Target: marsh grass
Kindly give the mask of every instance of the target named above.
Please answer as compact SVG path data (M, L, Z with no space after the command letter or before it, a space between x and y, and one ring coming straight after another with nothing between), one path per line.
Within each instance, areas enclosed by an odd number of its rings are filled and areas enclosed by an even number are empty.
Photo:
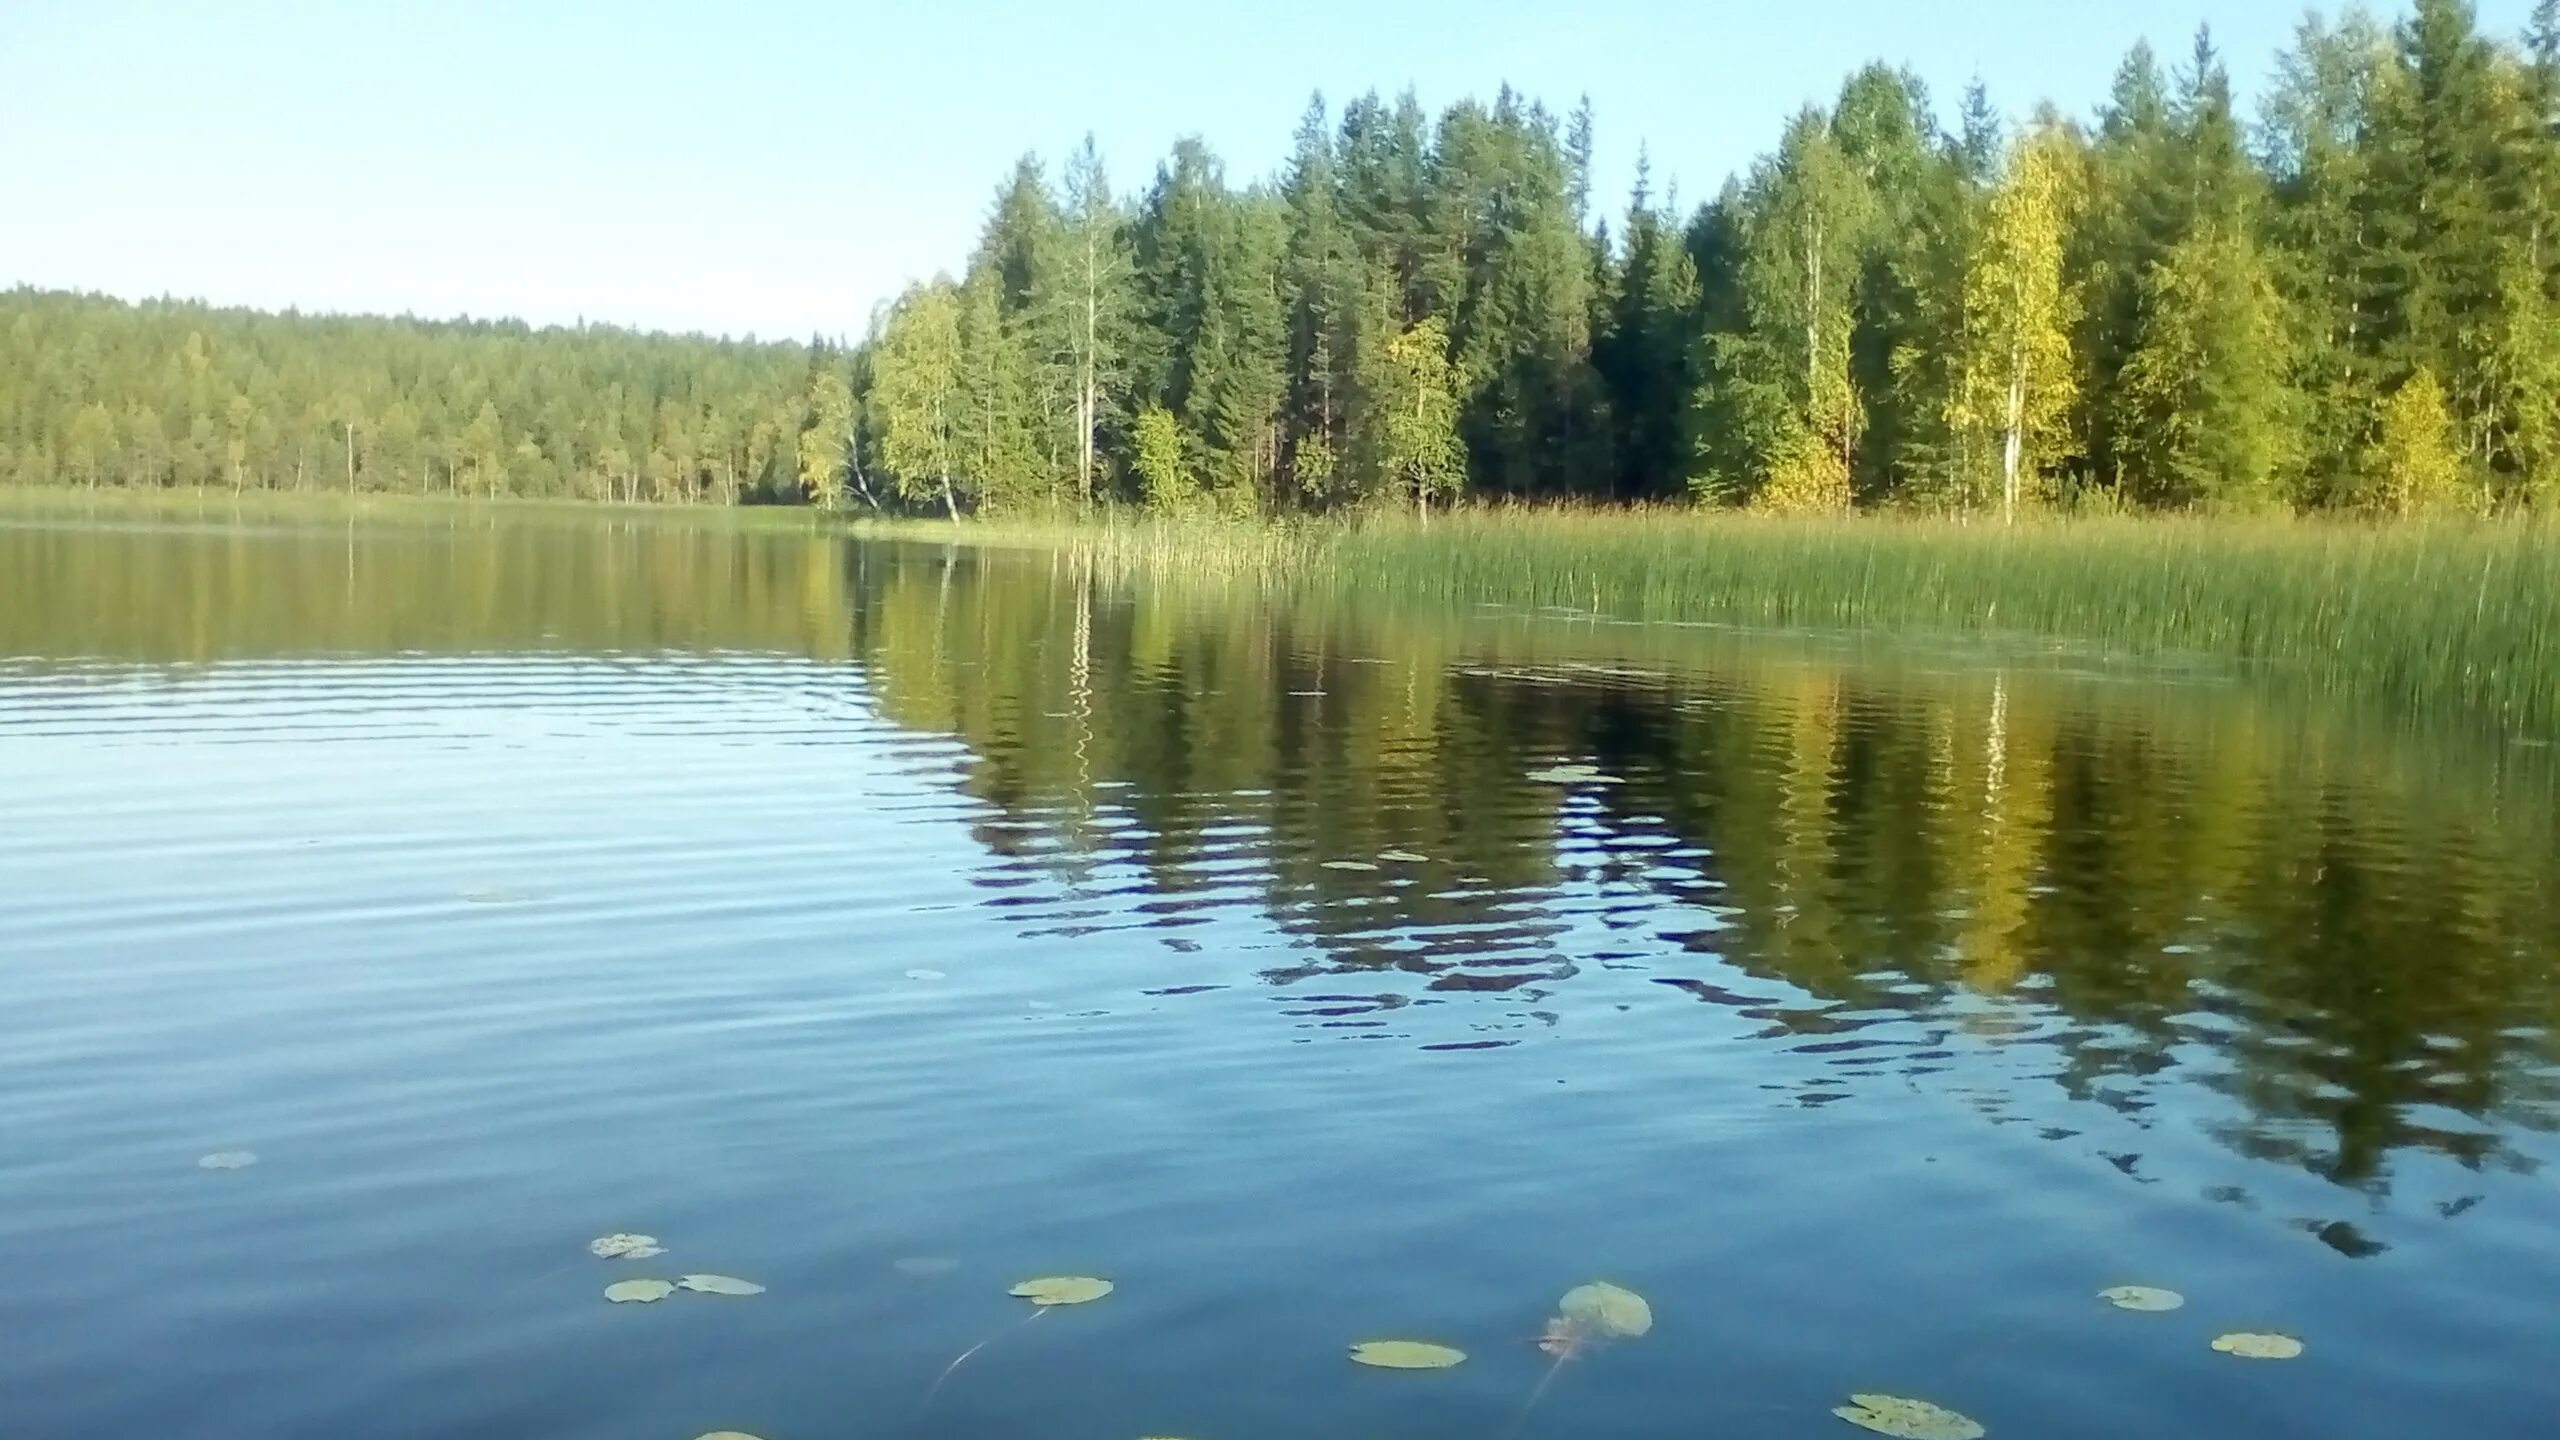
M1624 511L1488 509L1435 517L1260 525L1149 519L1073 524L982 522L856 526L870 534L1076 552L1108 574L1315 594L1375 608L1500 606L1632 620L1928 636L2017 637L2082 644L2134 659L2220 662L2274 672L2333 693L2428 712L2458 711L2514 735L2560 732L2560 530L2539 521L2380 524L2337 520L2169 518L2050 520L2016 526L1914 519L1781 520L1670 509Z
M1972 638L2059 643L2135 660L2226 665L2413 714L2460 717L2521 739L2560 736L2560 526L2529 520L2385 524L2337 519L2101 518L1998 524L1872 517L1784 520L1674 508L1628 510L1480 508L1418 521L1406 514L1276 524L1138 516L1064 521L851 521L857 535L1040 550L1076 557L1107 578L1287 595L1375 613L1563 612L1600 619L1924 638ZM122 522L297 525L367 522L452 527L524 520L637 528L707 526L811 532L831 522L806 508L630 505L309 492L54 490L0 490L0 523Z

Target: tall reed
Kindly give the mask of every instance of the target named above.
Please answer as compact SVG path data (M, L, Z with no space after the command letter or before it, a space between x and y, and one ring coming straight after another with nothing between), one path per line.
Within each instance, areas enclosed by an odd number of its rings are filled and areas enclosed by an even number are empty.
M1879 518L1780 520L1673 509L1623 511L1487 509L1434 517L1264 524L1149 519L1057 524L982 522L865 528L915 538L1073 549L1115 573L1283 591L1314 591L1381 606L1556 608L1626 619L1909 634L1997 636L2074 643L2144 659L2202 658L2270 670L2347 696L2467 714L2514 734L2560 733L2560 530L2538 522L2383 524L2335 520L2164 518L2050 520L2018 525Z

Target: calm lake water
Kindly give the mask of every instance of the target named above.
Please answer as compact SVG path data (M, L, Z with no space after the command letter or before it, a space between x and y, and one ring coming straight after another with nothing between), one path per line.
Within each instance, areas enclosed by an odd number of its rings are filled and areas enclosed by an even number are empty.
M2208 671L1482 611L1427 615L1122 585L1065 560L678 524L465 520L322 528L19 523L0 530L0 1430L49 1440L820 1437L1777 1437L1857 1434L1827 1412L1858 1390L1928 1398L2019 1437L2522 1436L2550 1433L2560 1299L2560 834L2550 750L2314 704ZM1564 1289L1597 1278L1647 1295L1656 1326L1551 1368L1536 1339ZM608 1305L609 1282L698 1271L749 1278L767 1294ZM1355 1368L1347 1344L1434 1339L1472 1358L1435 1374ZM1016 1280L1104 1275L1118 1292L1026 1325ZM2235 1329L2299 1336L2299 1360L2243 1361L2208 1348ZM2094 1292L2129 1281L2183 1292L2174 1314L2112 1310ZM600 1261L587 1242L617 1230L658 1236L664 1257Z

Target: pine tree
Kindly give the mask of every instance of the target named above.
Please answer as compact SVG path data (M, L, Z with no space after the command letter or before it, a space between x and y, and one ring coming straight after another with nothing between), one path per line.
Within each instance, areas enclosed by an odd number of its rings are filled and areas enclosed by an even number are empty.
M2333 27L2315 18L2304 21L2270 91L2261 125L2262 163L2273 189L2267 223L2269 268L2287 309L2288 388L2297 398L2303 501L2334 503L2357 487L2368 427L2377 407L2373 342L2366 290L2368 233L2366 136L2373 122L2373 91L2386 43L2381 31L2358 13Z
M2461 451L2479 460L2489 457L2501 410L2489 361L2503 307L2500 280L2507 217L2500 212L2498 182L2504 146L2492 48L2478 35L2466 0L2419 0L2395 33L2390 60L2376 75L2366 208L2373 240L2363 251L2362 281L2378 366L2394 382L2429 370L2449 405Z
M1613 493L1618 499L1669 498L1684 493L1691 474L1684 419L1696 382L1694 372L1702 298L1695 264L1667 214L1656 208L1650 193L1649 168L1641 156L1625 223L1624 262L1613 278L1604 327L1594 340L1593 364L1606 390L1606 412L1613 425L1618 477Z
M2190 232L2146 278L2141 343L2123 375L2125 439L2137 467L2129 478L2136 495L2153 505L2174 508L2204 504L2245 507L2275 502L2298 449L2287 423L2293 412L2282 380L2288 371L2284 307L2258 248L2244 227L2211 220Z
M1293 499L1319 498L1331 484L1347 439L1345 419L1360 299L1365 289L1358 258L1339 208L1332 144L1321 95L1312 99L1297 132L1296 147L1281 189L1287 217L1287 416L1280 463Z
M2080 366L2074 424L2086 480L2109 487L2120 483L2125 466L2118 437L2117 380L2138 343L2142 280L2178 237L2178 209L2170 150L2175 145L2167 82L2148 42L2135 46L2118 70L2089 159L2089 179L2066 259L2066 271L2083 281L2082 319L2074 343Z

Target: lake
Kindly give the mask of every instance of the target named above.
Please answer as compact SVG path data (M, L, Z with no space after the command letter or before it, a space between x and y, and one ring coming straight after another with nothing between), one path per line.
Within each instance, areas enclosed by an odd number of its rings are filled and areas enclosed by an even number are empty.
M2544 1434L2560 1390L2547 1350L2560 1295L2560 786L2547 748L2330 704L2264 678L2025 646L1996 650L1615 623L1571 612L1401 613L1234 586L1147 586L1059 555L856 542L787 528L456 513L360 523L36 521L0 527L0 1386L13 1436L110 1437L1053 1437L1853 1436L1831 1409L1870 1391L1951 1406L2002 1437ZM1541 1348L1564 1291L1597 1280L1641 1294L1653 1326ZM1461 1348L1453 1370L1364 1369L1346 1347L1389 1338ZM613 1283L735 1276L765 1291L608 1304ZM1054 1275L1109 1278L1099 1302L1036 1310L1008 1288ZM2179 1291L2183 1308L2142 1314L2098 1298L2125 1283ZM2216 1353L2232 1331L2298 1339L2291 1361ZM597 1259L591 1240L654 1236L663 1256Z

